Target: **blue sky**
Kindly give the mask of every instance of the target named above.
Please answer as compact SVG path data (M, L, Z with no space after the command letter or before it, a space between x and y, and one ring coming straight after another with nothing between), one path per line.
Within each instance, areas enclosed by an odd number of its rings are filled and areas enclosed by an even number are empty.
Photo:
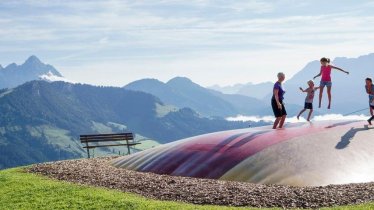
M354 57L374 52L374 1L357 1L339 0L321 1L317 0L303 1L294 0L272 1L249 0L245 1L197 0L181 1L177 0L109 1L31 0L27 1L0 1L0 64L5 66L12 62L21 63L30 55L36 55L43 61L53 65L67 78L74 81L103 85L121 86L136 79L147 78L154 78L164 81L176 76L187 76L196 82L205 86L216 84L225 85L250 82L273 81L278 71L283 71L289 77L305 66L307 62L318 59L323 56L332 57Z

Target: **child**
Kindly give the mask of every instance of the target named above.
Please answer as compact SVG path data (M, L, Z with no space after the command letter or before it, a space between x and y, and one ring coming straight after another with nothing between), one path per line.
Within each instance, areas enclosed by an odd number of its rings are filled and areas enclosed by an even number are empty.
M374 118L374 112L373 114L374 110L374 84L372 83L372 79L370 78L366 78L365 82L366 82L365 88L367 93L368 95L369 93L369 102L371 118L369 120L368 118L368 122L371 126L372 124L371 122Z
M305 97L305 102L304 109L300 111L300 112L297 117L298 120L300 116L306 109L309 109L309 113L307 119L307 121L310 121L310 118L313 111L313 102L315 90L319 89L321 87L314 87L314 82L311 80L307 83L309 87L307 89L303 90L304 89L300 87L300 89L302 92L306 92L307 94L306 99Z
M330 59L324 57L320 59L321 67L320 73L314 77L314 79L320 76L322 76L320 84L319 104L319 108L321 108L321 103L324 87L327 86L328 99L329 101L328 105L328 109L332 108L331 107L331 89L332 85L331 78L331 71L332 69L336 69L343 72L347 74L349 74L349 72L342 69L341 68L330 65Z

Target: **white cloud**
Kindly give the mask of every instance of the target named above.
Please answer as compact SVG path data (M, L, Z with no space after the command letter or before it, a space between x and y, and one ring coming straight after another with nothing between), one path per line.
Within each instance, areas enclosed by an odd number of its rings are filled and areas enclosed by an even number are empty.
M105 37L101 38L98 42L98 43L103 45L108 44L109 38L108 37Z
M262 121L269 122L274 122L274 117L272 116L261 116L263 117L257 116L247 116L239 115L235 117L230 117L226 118L226 120L231 121L249 121L258 122Z
M63 77L57 76L52 73L53 72L49 72L46 74L40 75L39 77L40 79L45 81L52 82L61 81L71 83L77 83L75 82L70 80Z
M251 12L259 14L266 13L268 13L274 10L274 4L269 2L269 1L249 0L245 1L235 1L228 5L227 7L234 10L238 12Z
M327 114L325 115L318 115L313 117L311 121L320 121L341 120L360 120L365 121L370 117L363 115L352 115L344 116L340 114ZM258 122L262 121L267 122L274 122L275 118L272 116L261 116L263 117L257 116L247 116L239 115L235 117L230 117L226 118L227 120L232 121L251 121ZM301 117L300 116L300 120L299 120L295 117L291 117L293 118L287 118L286 121L288 123L302 122L306 122L305 118Z

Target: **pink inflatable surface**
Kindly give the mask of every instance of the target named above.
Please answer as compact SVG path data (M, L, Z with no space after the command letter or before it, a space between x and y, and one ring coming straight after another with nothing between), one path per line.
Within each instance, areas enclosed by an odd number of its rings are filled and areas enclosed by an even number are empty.
M285 129L274 130L267 126L254 128L224 131L197 136L177 141L131 155L115 159L112 164L117 167L144 172L148 172L178 176L240 181L263 184L276 184L300 186L321 186L331 184L340 184L366 182L374 181L374 128L366 126L364 122L352 121L320 121L322 122L288 124Z

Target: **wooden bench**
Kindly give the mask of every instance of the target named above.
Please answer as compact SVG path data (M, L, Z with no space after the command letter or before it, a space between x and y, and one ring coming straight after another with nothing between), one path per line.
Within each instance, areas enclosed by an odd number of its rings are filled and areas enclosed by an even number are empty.
M80 139L81 143L86 145L82 148L87 148L87 154L89 159L90 157L90 149L93 149L99 147L123 146L127 146L128 152L129 155L130 153L130 146L134 146L142 143L136 142L135 143L133 133L120 133L116 134L96 134L84 135L80 135ZM110 144L98 144L101 142L107 142L107 143L111 142L115 142L117 141L126 141L126 143Z

